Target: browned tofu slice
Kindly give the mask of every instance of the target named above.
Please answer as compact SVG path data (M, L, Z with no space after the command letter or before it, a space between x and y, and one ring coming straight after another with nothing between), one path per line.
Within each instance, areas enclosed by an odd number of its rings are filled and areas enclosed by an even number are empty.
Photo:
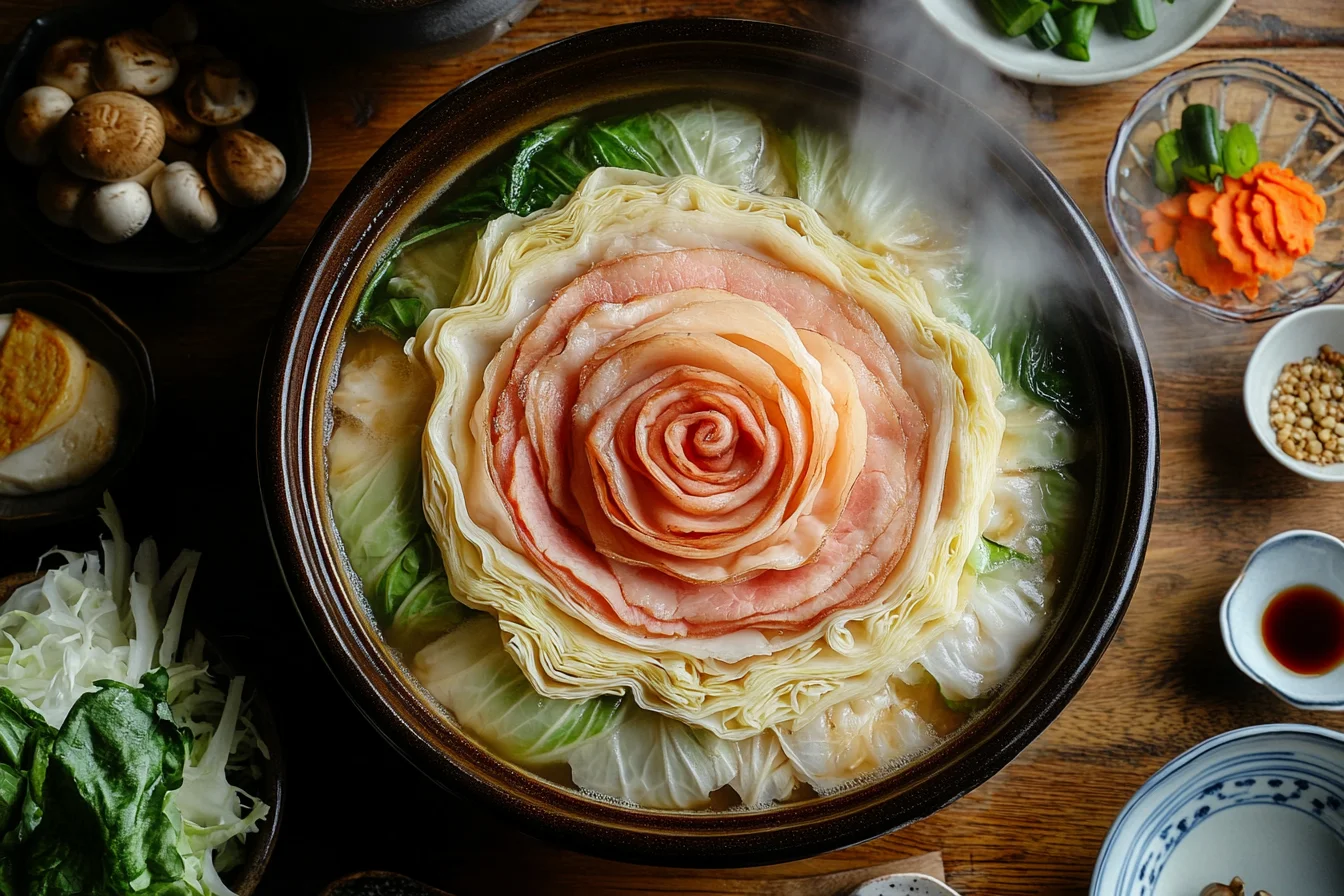
M0 343L0 459L42 438L70 419L80 405L87 380L89 362L83 348L70 336L44 319L20 309L15 311Z

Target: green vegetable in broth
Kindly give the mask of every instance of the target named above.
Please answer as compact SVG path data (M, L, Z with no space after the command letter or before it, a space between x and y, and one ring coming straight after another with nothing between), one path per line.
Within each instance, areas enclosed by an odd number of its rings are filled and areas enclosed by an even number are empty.
M624 697L603 696L584 700L555 700L538 695L504 648L498 623L492 617L476 614L415 655L414 673L436 699L449 708L463 725L514 761L536 765L557 761L582 744L602 735L624 722Z
M670 809L687 809L707 806L713 793L731 782L739 772L739 757L731 742L657 713L637 710L611 734L582 746L571 755L569 762L574 782L579 787L642 806Z
M1016 561L1030 561L1030 557L1009 547L983 537L974 545L967 565L977 574L985 574L998 569L1008 563Z
M564 118L523 135L502 164L474 180L462 193L435 207L430 216L443 223L407 237L378 269L360 299L352 321L357 329L377 328L402 341L412 336L431 309L448 306L481 223L507 213L525 216L549 207L574 191L585 176L598 167L614 166L670 176L693 174L715 182L758 192L787 193L791 187L774 133L755 112L718 100L705 100L586 125L577 117Z

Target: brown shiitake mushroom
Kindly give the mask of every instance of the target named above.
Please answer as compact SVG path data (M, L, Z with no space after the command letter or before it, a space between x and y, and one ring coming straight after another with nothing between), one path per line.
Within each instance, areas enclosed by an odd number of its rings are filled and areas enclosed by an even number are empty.
M184 3L174 2L152 23L151 29L154 35L170 45L182 44L195 40L199 33L199 25L197 17L193 9Z
M227 60L215 60L206 63L201 72L188 83L184 95L187 112L195 120L205 125L219 127L237 123L252 112L256 104L256 88L251 80L243 76L240 66L235 62Z
M42 165L51 156L62 119L72 108L72 99L63 91L53 86L40 86L31 88L20 95L11 110L5 128L6 143L13 157L24 165Z
M98 46L97 42L87 38L69 37L56 42L46 50L38 67L37 78L38 84L60 88L74 100L80 99L96 90L91 73L91 61Z
M76 211L81 201L91 187L90 182L72 174L60 164L53 162L44 169L38 180L36 194L39 209L48 220L61 227L76 227Z
M262 204L274 197L283 184L286 176L286 164L284 156L274 144L254 133L241 129L229 129L221 133L209 150L207 158L207 172L212 185L226 203L240 207L250 207Z
M152 204L148 191L134 180L114 183L104 184L91 191L80 204L77 213L77 220L84 233L96 241L107 244L124 241L139 232L147 224L152 212Z
M175 162L164 170L154 181L151 190L154 210L160 221L171 234L189 242L196 242L217 231L220 223L218 209L202 175L187 162Z
M57 139L57 152L68 169L76 175L103 182L113 182L135 177L156 161L164 145L164 123L157 110L144 99L122 92L99 92L77 101L63 119Z
M108 37L99 46L92 59L92 73L95 84L103 91L122 91L143 96L154 95L166 91L173 85L179 70L179 63L169 47L151 33L141 30L129 30Z
M191 146L199 142L205 134L205 126L188 116L179 101L166 95L151 97L149 101L159 113L163 120L166 138L180 145Z

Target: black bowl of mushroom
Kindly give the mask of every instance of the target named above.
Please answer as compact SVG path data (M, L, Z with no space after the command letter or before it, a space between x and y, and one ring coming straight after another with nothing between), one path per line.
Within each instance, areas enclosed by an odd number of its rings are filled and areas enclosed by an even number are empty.
M23 228L57 254L88 267L137 272L198 272L219 268L240 256L273 228L300 192L307 177L311 151L306 105L299 83L283 64L283 56L258 42L257 31L233 14L176 4L110 4L58 10L39 17L22 33L0 84L0 109L5 111L5 151L0 153L0 175L9 210L23 219Z

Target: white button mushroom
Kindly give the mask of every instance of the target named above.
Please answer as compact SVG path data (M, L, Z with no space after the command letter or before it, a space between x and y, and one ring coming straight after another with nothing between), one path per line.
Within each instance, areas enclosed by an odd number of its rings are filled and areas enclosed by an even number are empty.
M164 123L157 110L144 99L121 92L99 92L79 100L63 120L57 140L57 152L67 168L77 175L102 182L113 182L135 177L151 165L158 157L164 145Z
M197 242L219 229L219 214L213 198L201 174L188 162L175 162L167 167L154 181L151 190L154 210L164 227L173 235L190 242Z
M89 182L70 173L61 165L54 163L44 169L38 181L36 195L39 209L48 220L61 227L76 227L76 211L80 202L88 191L90 186Z
M77 213L78 223L85 234L98 242L108 244L124 241L139 232L149 220L152 212L152 204L148 191L142 186L132 180L102 185L88 194L81 203Z
M166 91L173 85L178 73L179 64L169 47L151 33L140 30L130 30L108 37L101 43L92 60L92 72L95 83L103 91L122 91L144 96L153 95Z
M205 125L218 127L237 123L252 112L256 104L256 89L254 84L243 75L238 64L227 60L215 60L206 63L200 72L187 84L184 95L187 112L195 120Z
M199 23L195 13L187 4L174 2L152 23L152 33L168 44L175 45L195 41L199 32Z
M73 100L77 100L95 91L90 68L92 58L98 46L97 42L87 38L70 37L58 41L46 50L38 67L37 78L39 84L56 87L66 92Z
M160 114L163 121L167 139L183 146L192 146L199 142L205 133L205 127L187 115L179 100L165 95L151 97L150 102Z
M245 207L260 205L275 196L283 184L286 174L286 163L283 155L274 144L254 133L241 129L231 129L221 133L208 152L207 161L207 172L211 183L224 201L231 205Z
M37 86L26 91L18 97L7 120L5 133L7 145L12 155L20 162L27 165L41 165L51 156L60 122L73 105L71 98L62 90L49 86Z

